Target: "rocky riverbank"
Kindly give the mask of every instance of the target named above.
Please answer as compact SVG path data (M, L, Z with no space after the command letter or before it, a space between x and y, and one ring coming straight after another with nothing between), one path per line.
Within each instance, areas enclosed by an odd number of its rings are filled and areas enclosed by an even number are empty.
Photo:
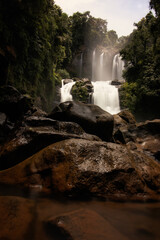
M0 154L0 183L12 185L16 186L31 187L39 186L42 191L47 189L53 192L75 197L82 196L86 197L99 196L107 199L118 200L144 200L149 199L160 200L160 194L160 120L148 121L144 123L137 123L131 113L125 110L113 116L94 105L77 102L69 102L61 103L49 115L34 107L29 97L21 95L17 90L11 87L1 87L0 112L0 125L1 129L0 136L1 141Z

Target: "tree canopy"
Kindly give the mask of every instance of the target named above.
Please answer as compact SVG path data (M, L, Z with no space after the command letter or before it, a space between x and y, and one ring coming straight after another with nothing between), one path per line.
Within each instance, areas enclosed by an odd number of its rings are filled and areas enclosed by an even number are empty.
M157 107L160 103L160 34L159 36L160 29L159 12L159 8L160 4L156 1L151 1L151 7L156 11L156 17L150 11L139 23L135 24L136 28L129 37L127 44L121 52L122 57L126 63L126 69L124 73L124 77L127 81L123 88L121 92L122 98L122 103L125 107L129 107L132 111L138 115L143 113L144 118L152 118L160 116L160 111Z

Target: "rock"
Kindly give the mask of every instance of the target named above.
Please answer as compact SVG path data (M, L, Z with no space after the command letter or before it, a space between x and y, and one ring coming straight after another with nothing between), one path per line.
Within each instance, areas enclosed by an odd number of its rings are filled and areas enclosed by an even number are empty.
M25 122L23 122L21 127L18 128L16 132L14 132L12 137L5 143L1 146L0 151L0 170L8 168L13 166L24 160L37 152L43 148L53 143L67 139L74 138L79 138L91 140L97 140L97 141L101 140L97 137L92 135L86 134L83 130L79 125L75 123L65 122L58 122L58 121L43 117L31 116L25 118Z
M30 97L26 95L22 95L17 89L11 86L2 86L4 87L0 87L0 111L4 113L8 116L10 120L14 122L15 121L22 116L29 110L31 109L33 105Z
M115 142L118 143L127 144L129 142L134 142L136 139L135 128L136 130L136 122L134 117L128 110L124 110L119 113L114 115L114 124L113 137Z
M144 151L145 151L159 161L160 161L160 119L156 119L151 121L145 121L147 122L137 124L137 127L135 131L137 137L136 140L137 143L139 148L140 148Z
M52 232L56 231L56 233L58 232L61 237L61 239L70 240L102 240L106 239L113 240L125 240L129 239L127 238L115 229L111 224L98 214L96 212L89 210L85 209L81 209L76 211L70 212L60 216L51 218L47 220L45 224L46 226L47 232ZM54 235L51 236L54 237Z
M141 134L146 135L144 134L149 135L147 134L157 135L159 134L160 136L160 119L154 119L156 120L142 122L137 125L137 130L139 135L143 135Z
M9 135L13 129L14 127L14 123L10 122L7 118L6 114L5 113L1 113L0 111L0 144L3 144L7 139Z
M115 85L118 86L122 84L119 80L112 80L111 85Z
M0 234L0 239L18 240L27 239L32 239L33 233L33 231L31 234L31 225L32 225L34 220L35 220L32 214L35 210L35 204L31 201L33 200L27 200L23 198L19 197L4 196L0 196L0 213L1 211L0 218L1 227ZM30 234L29 232L30 229Z
M7 119L7 117L5 113L1 113L0 111L0 127L3 127Z
M44 188L50 188L54 192L77 197L88 197L95 196L104 197L111 200L135 200L160 199L160 165L151 158L144 154L136 151L130 151L124 146L112 143L90 141L79 139L70 139L51 145L17 165L9 169L0 172L0 183L11 184L20 184L24 186L31 186L40 185Z
M73 81L72 79L64 79L63 82L64 85L69 83Z
M75 122L79 124L84 130L84 131L88 133L93 134L101 138L102 140L107 141L111 141L112 137L113 127L113 116L99 107L95 105L91 104L86 104L79 102L75 102L70 101L62 103L60 105L55 108L49 116L50 118L55 119L62 121L66 121Z
M74 101L80 101L84 103L89 103L90 101L90 96L93 91L93 86L91 82L87 79L84 79L76 81L76 83L72 86L71 93Z
M118 114L119 116L128 123L131 124L135 124L136 122L136 121L132 113L127 110L123 110L119 113Z

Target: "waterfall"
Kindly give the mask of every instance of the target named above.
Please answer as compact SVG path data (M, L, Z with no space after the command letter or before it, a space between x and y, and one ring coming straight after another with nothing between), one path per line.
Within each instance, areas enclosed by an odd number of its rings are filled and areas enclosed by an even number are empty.
M103 64L104 60L104 54L103 52L100 56L100 60L99 71L99 79L97 80L102 81L103 81L104 73L104 62Z
M94 50L92 56L92 81L95 81L95 73L96 59L96 50Z
M120 54L116 54L113 59L112 74L112 80L122 80L122 74L124 67L124 62L121 57Z
M111 85L111 81L98 81L96 82L92 82L92 83L94 87L94 92L92 97L93 101L94 104L99 106L100 107L104 110L112 114L115 114L119 112L120 111L119 100L118 88L114 87L116 86Z
M61 94L61 102L70 101L72 101L72 96L70 92L71 92L72 87L75 83L73 80L70 82L66 84L64 84L64 80L62 80L62 86L60 90Z
M80 60L79 73L79 77L82 78L82 73L83 59L83 54L82 52L80 56Z

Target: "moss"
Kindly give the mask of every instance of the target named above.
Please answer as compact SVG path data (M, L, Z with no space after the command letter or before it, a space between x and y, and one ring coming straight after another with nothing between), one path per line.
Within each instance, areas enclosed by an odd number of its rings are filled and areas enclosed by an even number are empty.
M88 102L89 97L89 93L86 87L85 88L85 83L80 81L75 82L77 83L72 87L71 93L73 97L74 100L79 101L86 103Z

